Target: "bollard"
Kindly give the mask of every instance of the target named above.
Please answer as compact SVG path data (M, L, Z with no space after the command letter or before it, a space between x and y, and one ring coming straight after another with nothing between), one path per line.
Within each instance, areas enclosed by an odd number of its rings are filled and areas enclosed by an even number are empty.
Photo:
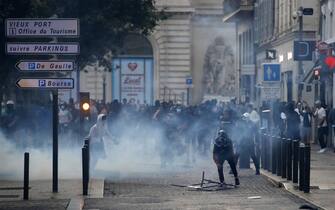
M271 137L272 136L268 135L267 142L267 161L268 159L267 164L267 170L270 172L272 172L272 150Z
M263 138L263 152L264 156L263 154L264 162L264 169L267 170L267 137L268 137L266 133Z
M261 133L257 133L256 140L256 146L255 144L256 148L255 149L256 153L256 157L260 167L261 164L261 152L260 148L261 150L260 145L261 141L260 140Z
M303 190L304 180L304 163L305 165L304 160L304 145L300 145L302 146L299 146L299 190L301 191Z
M277 176L281 176L282 172L281 174L282 168L282 158L281 143L281 139L280 137L276 137L277 151Z
M272 136L271 138L272 152L272 165L271 163L272 167L271 168L272 174L276 174L277 170L277 147L278 149L277 145L277 142L276 137Z
M304 193L309 193L310 191L310 154L311 150L310 146L305 146L304 155L305 158L304 163L304 180L303 189Z
M261 138L261 168L264 169L265 169L265 135L266 134L262 133Z
M88 148L87 149L87 164L86 162L88 169L86 170L88 170L87 174L88 178L89 181L90 175L90 151L89 138L87 138L89 137L85 138L84 143L84 147Z
M294 140L293 143L293 183L298 183L298 174L299 168L298 170L299 164L299 140Z
M83 191L83 195L88 195L88 177L87 158L88 160L87 154L87 150L88 150L86 146L85 145L82 149L82 174L83 178L82 176Z
M290 139L285 140L287 141L287 180L292 180L292 140Z
M265 169L265 165L264 160L265 160L264 153L265 149L264 151L264 140L265 136L264 138L265 134L263 133L261 133L260 140L260 152L261 150L260 154L261 158L261 163L260 161L261 165L261 168L264 169Z
M270 151L270 143L269 145L270 141L269 143L270 136L268 135L266 135L265 142L265 169L268 171L270 171L270 154L271 156Z
M29 154L30 153L26 152L24 154L24 181L23 194L23 198L24 200L28 200L29 198Z
M282 156L281 154L282 160L282 168L281 173L282 171L281 176L283 178L287 178L287 148L286 139L282 138L281 141L281 148Z

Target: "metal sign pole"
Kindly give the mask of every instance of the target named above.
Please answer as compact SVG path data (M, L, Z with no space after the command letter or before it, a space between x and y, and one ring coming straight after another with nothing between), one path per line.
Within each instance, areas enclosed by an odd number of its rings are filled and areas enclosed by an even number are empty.
M298 73L299 77L298 86L298 100L301 100L303 87L301 83L302 82L301 79L304 73L303 70L302 61L303 60L299 59L298 64ZM299 9L300 13L299 14L299 38L298 36L300 43L303 39L303 9L301 6ZM300 46L301 48L301 45Z
M56 193L58 192L58 90L54 90L53 92L52 90L53 98L53 177L52 175L53 183L53 192Z

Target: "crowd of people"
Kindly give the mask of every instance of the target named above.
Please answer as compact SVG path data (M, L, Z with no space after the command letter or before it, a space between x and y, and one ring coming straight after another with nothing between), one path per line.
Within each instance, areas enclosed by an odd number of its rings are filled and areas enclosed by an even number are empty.
M84 126L80 126L81 119L79 107L72 99L67 103L59 102L59 137L61 146L75 147L83 144L83 137L89 135L92 147L93 166L97 163L98 159L105 157L108 152L105 147L106 137L116 145L126 137L135 144L145 144L145 139L151 137L156 138L156 147L159 152L161 167L166 168L182 159L189 166L200 158L207 158L212 155L217 166L221 181L224 181L222 169L223 162L227 160L232 167L232 171L236 177L235 168L241 153L251 157L255 165L256 174L259 174L259 131L263 129L286 138L302 140L305 144L311 144L313 124L317 127L317 137L321 148L319 152L322 153L326 150L329 127L335 128L335 110L328 110L323 107L320 101L316 101L314 108L310 107L306 102L292 103L280 103L264 104L259 110L251 104L237 104L235 100L228 102L220 102L216 100L206 101L198 105L186 106L177 103L156 101L154 105L142 104L136 104L125 99L120 102L115 100L108 104L92 101L90 108L90 118L84 120ZM16 104L10 100L2 104L0 123L2 132L6 138L20 148L33 147L47 147L52 145L52 104L36 104L30 105ZM232 142L227 144L231 151L227 152L228 156L219 154L227 147L225 142ZM229 141L224 140L227 137Z

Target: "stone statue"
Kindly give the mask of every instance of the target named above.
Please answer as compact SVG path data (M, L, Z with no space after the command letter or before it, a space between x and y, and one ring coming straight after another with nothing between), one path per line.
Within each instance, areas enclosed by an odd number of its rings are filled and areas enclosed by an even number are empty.
M205 56L205 60L203 70L204 68L204 81L203 79L205 90L205 94L214 95L230 96L234 96L235 92L235 76L234 55L232 47L225 43L224 37L216 37L212 44L208 46Z

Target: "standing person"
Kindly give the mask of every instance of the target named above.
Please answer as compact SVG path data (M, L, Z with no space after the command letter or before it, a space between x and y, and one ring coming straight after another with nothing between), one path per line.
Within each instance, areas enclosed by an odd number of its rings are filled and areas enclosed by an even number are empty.
M294 103L291 102L287 104L286 109L286 117L287 117L286 121L287 125L286 132L286 137L292 140L300 140L300 116L295 109Z
M213 157L213 159L217 167L218 172L220 181L220 183L224 184L225 183L223 171L223 165L226 160L227 160L234 175L235 179L235 185L239 185L240 184L237 171L236 169L236 165L234 160L233 143L224 130L220 130L217 137L214 142Z
M333 137L332 135L333 141L334 151L335 153L335 108L332 108L329 114L328 121L330 124L333 130Z
M255 175L260 175L260 168L258 159L256 155L255 148L256 150L255 143L255 137L254 133L255 133L254 129L255 129L253 122L250 119L250 114L246 112L242 115L242 119L239 123L240 130L241 134L240 144L241 152L245 152L247 156L251 158L253 161L256 171ZM236 159L236 165L238 161Z
M311 109L306 102L303 102L303 106L301 111L302 121L302 140L304 144L309 145L311 141L312 125L312 113Z
M92 168L90 169L94 169L99 159L104 158L106 158L105 145L104 137L108 136L112 139L110 134L107 129L107 116L104 114L99 114L97 120L96 124L94 124L91 128L89 133L90 149L91 164Z
M315 119L316 117L316 123L318 134L318 138L320 145L321 149L317 152L319 153L323 153L326 151L326 147L325 136L327 136L327 128L326 113L325 109L321 106L321 100L320 102L319 100L315 102L315 106L316 108L314 114Z
M61 138L62 140L67 141L65 140L69 140L72 138L69 138L70 128L70 124L72 120L72 118L71 113L66 104L67 103L62 103L60 106L59 113L58 111L59 121L59 127ZM61 142L64 143L65 145L69 145L75 142Z
M15 136L15 132L17 128L18 121L17 110L16 112L14 101L10 100L6 102L6 110L4 115L3 118L4 131L7 138L17 143L17 141L14 136Z

